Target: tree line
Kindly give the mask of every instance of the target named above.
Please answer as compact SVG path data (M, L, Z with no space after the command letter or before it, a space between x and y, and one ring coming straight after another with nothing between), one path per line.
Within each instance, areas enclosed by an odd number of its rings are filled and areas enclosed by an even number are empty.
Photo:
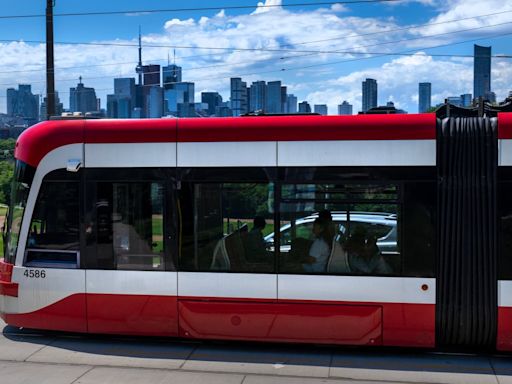
M0 140L0 204L10 204L10 198L11 188L14 171L14 152L16 140L12 138Z

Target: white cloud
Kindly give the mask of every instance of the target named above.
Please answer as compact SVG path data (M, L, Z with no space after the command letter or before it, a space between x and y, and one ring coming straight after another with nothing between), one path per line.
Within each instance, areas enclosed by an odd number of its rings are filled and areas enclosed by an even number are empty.
M326 51L339 50L375 51L386 52L409 49L420 44L427 44L426 39L415 41L382 45L383 43L414 36L405 31L390 33L384 32L404 27L393 18L357 17L344 14L338 6L306 11L281 7L281 0L266 0L265 4L279 7L264 8L262 2L254 13L231 15L221 10L215 16L183 19L173 18L165 23L161 33L143 36L143 43L166 46L195 46L191 49L177 48L177 64L183 66L183 80L196 82L196 89L219 90L227 101L229 97L229 77L241 76L249 83L256 80L282 80L290 93L294 93L301 99L307 98L313 104L329 104L330 113L335 113L337 104L344 100L352 102L356 111L360 106L361 82L366 77L375 77L379 83L379 101L384 104L390 97L407 110L416 111L414 97L417 93L417 82L430 80L433 84L433 94L443 97L472 91L472 60L461 58L440 61L423 54L391 60L379 66L363 60L355 62L318 66L361 56L344 54L305 54L259 51L208 50L203 47L259 48ZM57 87L67 106L69 88L76 85L81 75L86 86L95 86L105 106L106 94L113 92L113 77L137 77L134 70L137 60L137 47L72 45L64 46L57 45L55 54ZM32 83L34 91L45 92L45 46L20 43L0 44L0 67L14 70L40 69L40 72L0 73L0 95L5 95L5 88L22 83ZM507 95L512 78L508 60L493 61L493 88L501 98ZM143 62L166 64L168 52L172 53L172 48L147 48L143 49ZM454 18L453 12L459 9L462 0L452 0L439 18ZM136 39L129 41L105 41L125 44L137 44ZM361 69L355 71L346 68L353 68L357 63ZM88 66L90 67L66 69L62 67ZM5 110L4 103L0 105L0 110Z

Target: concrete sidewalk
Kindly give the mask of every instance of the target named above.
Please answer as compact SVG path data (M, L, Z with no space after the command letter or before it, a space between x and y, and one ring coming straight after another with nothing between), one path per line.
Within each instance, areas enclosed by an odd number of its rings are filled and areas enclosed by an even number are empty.
M390 383L512 383L512 357L437 354L432 352L321 347L305 345L224 343L195 343L164 339L98 337L20 330L7 326L0 322L0 375L3 382L11 384L28 382L69 384L74 383L120 383L127 384L144 382L157 383L198 383L202 384L231 383L255 384L278 383Z

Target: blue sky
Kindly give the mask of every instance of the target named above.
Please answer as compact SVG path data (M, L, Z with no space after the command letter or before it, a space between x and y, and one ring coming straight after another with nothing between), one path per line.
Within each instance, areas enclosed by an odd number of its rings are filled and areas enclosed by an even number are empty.
M196 82L196 102L200 97L200 91L219 91L225 100L229 100L229 77L242 76L248 83L258 80L282 80L289 92L313 104L328 104L330 114L336 113L336 105L347 99L358 111L361 103L361 81L368 77L376 78L379 85L379 105L391 100L400 107L416 113L418 82L432 81L433 103L441 102L445 97L472 92L472 58L444 57L434 55L471 55L474 43L493 46L493 54L511 54L512 5L502 0L406 0L390 3L320 5L296 7L257 8L258 1L234 0L206 1L190 0L186 2L155 0L140 2L129 0L102 1L56 0L55 14L131 10L209 7L245 5L251 8L113 15L55 17L55 42L64 42L135 44L140 24L143 35L143 44L163 45L168 48L143 48L143 62L164 64L173 46L192 46L196 48L176 48L177 63L183 67L183 79ZM56 86L64 105L68 106L69 88L75 86L80 75L85 85L95 87L104 107L107 94L112 92L114 77L135 77L134 68L137 57L137 47L76 45L57 44L56 49ZM25 41L43 41L45 37L45 18L0 19L1 38L12 42L0 42L0 61L4 69L0 71L0 112L5 112L5 89L24 83L32 84L34 92L45 93L45 45ZM501 100L512 88L511 59L493 59L492 87ZM0 16L36 14L44 14L46 1L20 0L16 2L0 0ZM313 0L265 0L268 5L322 2ZM277 51L253 51L211 50L207 47L254 48L272 49ZM415 56L382 55L397 52L415 53ZM345 52L362 52L367 54L349 54ZM491 13L496 15L479 17Z

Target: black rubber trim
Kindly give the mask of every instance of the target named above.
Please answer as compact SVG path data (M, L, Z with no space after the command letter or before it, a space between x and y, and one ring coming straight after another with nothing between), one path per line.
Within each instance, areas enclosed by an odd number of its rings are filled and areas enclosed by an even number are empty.
M498 144L496 119L470 117L468 118L448 118L438 121L437 145L438 187L438 246L436 304L436 330L438 346L495 347L497 322L497 227L497 214L496 203Z

